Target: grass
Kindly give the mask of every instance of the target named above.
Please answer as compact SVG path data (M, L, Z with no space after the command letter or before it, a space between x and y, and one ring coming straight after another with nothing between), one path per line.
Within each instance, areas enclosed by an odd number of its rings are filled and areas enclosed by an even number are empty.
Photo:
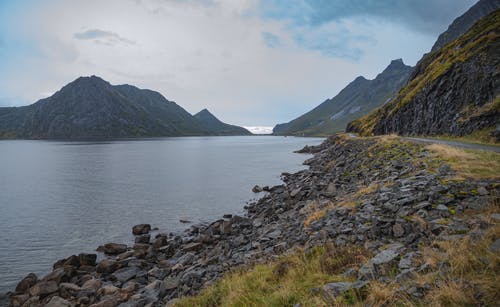
M324 296L321 292L312 290L329 282L345 281L349 279L339 274L351 267L357 267L371 255L364 248L356 246L342 247L336 247L332 245L314 248L307 252L299 251L291 255L285 256L273 263L257 265L250 269L237 271L228 274L219 281L205 289L198 296L181 298L174 306L292 306L299 302L303 306L324 306L341 305L341 303Z
M426 138L437 139L462 142L466 143L477 144L482 144L496 146L500 146L497 140L491 134L497 127L490 127L479 130L475 131L471 134L460 137L448 135L440 135L432 137L425 136Z
M439 144L432 144L425 147L432 153L433 158L441 160L447 163L457 174L458 178L492 179L500 179L500 154L498 153L488 151L476 150L460 149L455 147Z
M407 86L401 89L393 99L383 106L351 123L354 130L362 136L370 136L374 134L374 129L378 122L383 118L389 118L405 106L413 101L416 95L426 88L427 89L449 70L453 68L456 63L464 62L475 56L479 57L490 52L494 46L499 37L498 28L500 24L500 12L497 11L482 19L477 23L466 33L456 40L450 43L439 50L428 54L421 62L420 67L423 71L410 80ZM499 104L498 98L471 112L465 112L462 121L466 121L472 118L494 110L498 110Z

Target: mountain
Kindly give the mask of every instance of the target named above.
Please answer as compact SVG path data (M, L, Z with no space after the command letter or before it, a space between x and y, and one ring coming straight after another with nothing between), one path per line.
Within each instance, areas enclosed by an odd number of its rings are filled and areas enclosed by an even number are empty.
M208 130L212 133L216 135L251 135L252 133L246 129L242 127L227 124L222 122L218 119L206 109L202 110L193 116Z
M479 19L487 15L500 8L500 0L480 0L474 5L466 12L462 15L454 20L447 30L440 35L432 48L432 51L436 51L438 50L467 32Z
M365 135L397 133L403 135L441 135L464 136L473 134L478 137L491 140L500 141L500 77L500 9L482 18L466 33L437 51L429 53L418 63L407 84L390 102L368 115L349 124L347 130Z
M203 135L218 135L215 131L208 129L192 115L175 103L166 99L157 92L139 88L129 85L112 85L108 82L96 76L81 77L70 83L50 97L40 100L32 105L15 108L0 108L0 137L7 138L102 138L125 137L178 136Z
M286 124L279 124L273 129L273 133L277 135L326 135L345 130L347 123L366 114L385 103L389 99L404 85L413 67L405 65L401 59L391 61L388 67L373 80L368 80L361 76L357 78L349 84L334 97L325 101L314 109L308 112Z

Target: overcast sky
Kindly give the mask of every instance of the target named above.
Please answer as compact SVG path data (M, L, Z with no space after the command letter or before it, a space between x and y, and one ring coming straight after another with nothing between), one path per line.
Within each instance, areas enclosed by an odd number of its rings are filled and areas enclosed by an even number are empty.
M261 0L87 0L77 1L49 0L0 0L0 106L30 104L53 93L79 76L97 75L114 84L126 83L159 91L168 99L176 102L193 114L206 107L222 120L230 123L251 126L270 126L293 119L334 95L358 75L372 79L387 66L392 59L401 58L406 64L414 65L455 18L467 10L476 0Z

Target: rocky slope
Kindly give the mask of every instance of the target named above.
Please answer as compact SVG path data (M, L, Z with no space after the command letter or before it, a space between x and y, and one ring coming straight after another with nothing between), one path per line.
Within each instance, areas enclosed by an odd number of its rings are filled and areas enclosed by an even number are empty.
M404 142L396 138L362 138L350 139L344 136L333 136L317 147L308 147L304 150L315 155L305 162L310 168L294 174L282 173L285 184L263 189L269 193L248 207L245 216L226 215L213 223L194 225L181 234L152 233L150 225L137 225L132 229L136 237L134 246L110 243L99 248L107 257L96 263L96 255L86 254L74 255L56 262L52 273L40 278L31 274L21 281L11 296L12 306L77 306L162 306L174 303L178 297L198 293L201 289L217 280L230 269L273 260L278 255L297 248L306 250L329 242L339 247L357 245L367 250L372 256L357 267L344 267L344 275L330 275L336 282L318 285L306 291L328 306L328 300L346 297L341 294L350 289L358 290L395 281L401 282L397 292L411 300L423 300L435 284L417 285L416 274L438 272L446 263L428 263L421 261L424 246L440 252L432 243L438 241L446 242L471 236L482 237L497 225L500 219L497 206L499 193L498 178L457 180L457 172L422 145ZM487 305L492 302L488 293L478 297L478 302ZM494 246L496 253L500 251L500 239L496 238ZM286 301L292 305L301 301L299 296ZM437 283L440 275L431 280ZM467 287L475 287L471 280Z
M327 100L312 110L286 124L278 124L273 130L273 134L278 135L330 135L337 132L344 131L348 122L367 114L376 108L382 105L396 93L406 82L412 68L404 64L400 58L391 62L389 66L373 80L368 80L361 76L357 78L349 84L333 98Z
M481 18L487 15L500 8L500 0L480 0L475 4L466 12L462 15L453 21L453 23L449 26L447 30L440 35L431 50L433 52L438 50L458 38L465 33Z
M65 86L52 96L41 100L31 105L17 108L0 108L0 138L28 138L32 139L47 138L103 138L126 137L175 136L198 135L218 135L218 131L206 126L174 102L169 101L157 92L143 89L128 85L118 85L114 86L99 77L93 76L79 78Z
M387 104L368 115L349 124L347 131L358 132L364 135L396 133L403 135L442 135L465 136L482 130L500 141L500 132L497 127L500 116L499 98L500 90L499 66L500 62L500 55L498 51L500 47L500 9L483 18L472 27L468 32L439 50L426 55L417 65L406 86Z
M246 129L242 127L227 124L222 122L206 109L202 110L193 116L209 131L213 134L218 135L251 135L252 133Z

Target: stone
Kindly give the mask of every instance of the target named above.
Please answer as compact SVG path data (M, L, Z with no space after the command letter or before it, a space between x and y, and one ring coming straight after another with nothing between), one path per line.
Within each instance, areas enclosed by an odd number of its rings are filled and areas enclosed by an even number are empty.
M394 237L398 237L397 238L404 236L405 232L405 230L401 223L397 223L393 225L392 229Z
M127 245L123 244L113 243L108 243L104 245L102 249L105 254L113 255L117 255L122 253L126 251L127 249Z
M300 187L298 188L297 188L291 191L290 195L291 197L295 197L301 190L302 188Z
M112 278L121 282L125 282L135 277L140 271L140 269L136 267L125 267L114 272L111 276Z
M135 243L137 243L148 244L150 241L151 236L149 234L145 234L143 235L139 235L135 237Z
M82 291L84 289L97 291L101 286L102 284L101 280L93 278L94 279L87 280L81 287Z
M154 240L152 245L154 249L158 249L162 247L167 245L168 244L168 240L166 236L159 236Z
M113 272L117 270L120 266L118 262L113 260L107 259L102 259L98 264L96 268L96 272L99 273L103 273L108 274Z
M203 244L198 242L192 242L187 244L182 247L182 250L186 252L195 251L199 251L203 246Z
M95 266L96 264L97 255L96 254L80 253L78 256L79 262L81 266Z
M500 238L496 239L490 246L489 249L493 252L497 253L500 252Z
M132 231L132 233L135 235L140 235L149 233L151 230L151 225L149 224L140 224L133 226Z
M477 193L478 191L479 195L484 196L489 194L489 192L485 189L487 188L481 187L480 186L477 190Z
M59 290L57 283L54 281L40 281L29 289L29 294L32 296L38 296L42 298Z
M263 190L260 186L256 185L252 188L252 192L257 193L259 193L263 191Z
M15 290L16 293L25 293L27 290L38 282L38 277L33 273L29 273L26 277L21 280L16 287Z
M360 289L364 287L369 283L365 281L357 281L353 283L351 282L340 282L328 283L323 286L323 292L324 292L326 296L334 298L351 289L359 290Z
M103 295L112 295L119 291L119 288L113 285L105 285L100 288L97 293L102 296Z
M29 294L20 294L18 295L12 295L10 298L10 303L12 307L17 307L21 306L30 298ZM0 302L1 304L1 300Z
M58 296L53 296L50 300L45 306L46 307L68 307L73 305L68 301Z
M160 297L164 297L167 293L175 289L179 286L179 278L167 277L162 282L160 286L160 291L159 293Z

